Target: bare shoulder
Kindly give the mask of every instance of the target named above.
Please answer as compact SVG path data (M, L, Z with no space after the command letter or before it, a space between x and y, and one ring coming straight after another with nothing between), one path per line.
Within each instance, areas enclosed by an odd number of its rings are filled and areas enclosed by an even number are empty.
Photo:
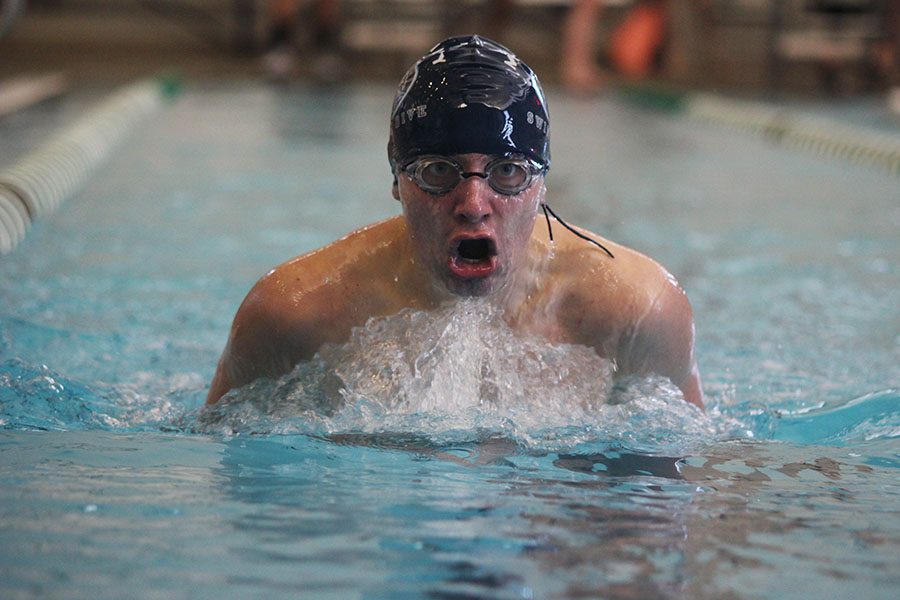
M315 329L322 329L333 316L344 313L350 295L342 293L347 285L361 285L359 273L369 270L369 263L376 259L376 249L385 247L385 241L396 238L397 218L360 228L323 247L291 259L275 267L256 282L238 311L235 322L270 326L277 325L280 332L297 340L296 334L306 326L315 325ZM311 342L318 347L318 341L312 338Z
M607 270L612 271L615 290L622 301L622 307L626 312L625 316L632 320L644 318L649 310L664 308L680 312L690 307L683 289L676 279L668 270L655 260L633 249L613 243L615 247L615 259L605 263Z
M230 335L211 386L207 402L212 403L231 388L244 385L260 377L276 377L290 370L298 361L310 359L326 342L340 342L357 322L352 317L363 312L351 306L359 298L371 298L360 287L365 286L368 279L360 275L368 270L367 265L375 260L372 249L385 246L384 241L396 238L398 226L394 218L355 231L320 249L294 258L274 268L257 281L240 306L234 318ZM356 293L349 293L348 288L355 288Z
M405 231L401 217L393 217L356 230L325 246L287 261L276 267L260 281L266 291L271 283L273 293L283 293L285 288L298 289L302 291L311 291L329 283L340 280L341 274L358 267L364 267L367 258L374 258L378 251L386 249L395 241L401 238Z
M586 231L580 231L598 241L614 255L610 256L599 248L581 240L574 243L570 240L558 246L557 255L558 268L556 276L569 296L569 300L588 314L607 322L622 325L632 324L645 317L652 308L664 305L679 311L690 308L684 292L672 274L655 260L635 250Z
M561 254L567 273L561 278L567 291L568 305L564 316L570 320L568 327L578 342L595 347L604 355L615 360L620 373L657 373L667 377L683 390L689 402L702 407L702 396L694 355L694 320L690 303L684 290L672 274L655 260L637 251L584 231L612 251L614 259L591 244L565 245Z

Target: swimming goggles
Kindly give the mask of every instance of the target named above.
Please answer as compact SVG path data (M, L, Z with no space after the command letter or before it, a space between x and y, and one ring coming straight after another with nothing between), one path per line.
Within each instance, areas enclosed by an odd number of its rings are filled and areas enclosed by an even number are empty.
M464 179L475 176L485 179L490 187L498 193L511 196L519 194L530 186L535 176L541 175L546 171L545 167L534 161L523 158L509 157L499 157L492 160L486 165L483 172L474 171L470 172L464 171L462 165L454 159L444 156L429 155L420 157L407 164L401 169L410 176L421 189L431 194L440 195L450 192Z
M464 179L475 176L485 179L491 188L501 194L511 196L519 194L530 186L534 177L545 173L547 168L534 161L522 158L510 157L499 157L492 160L486 165L483 172L466 172L460 163L450 157L433 155L419 157L400 169L410 176L421 189L431 194L440 195L450 192ZM550 219L550 214L562 225L576 236L597 246L612 258L615 256L602 244L576 230L555 213L546 203L541 203L547 222L550 241L554 240Z

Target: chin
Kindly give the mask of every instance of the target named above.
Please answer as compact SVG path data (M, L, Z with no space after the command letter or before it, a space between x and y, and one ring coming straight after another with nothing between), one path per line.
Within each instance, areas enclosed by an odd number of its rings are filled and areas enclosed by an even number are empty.
M490 295L495 291L498 286L496 281L492 278L488 278L468 279L464 280L456 279L452 279L446 283L447 290L453 295L461 297L485 297Z
M443 281L445 289L453 296L465 298L481 298L490 296L495 294L505 287L507 280L504 269L500 269L482 277L461 277L451 272L444 273Z

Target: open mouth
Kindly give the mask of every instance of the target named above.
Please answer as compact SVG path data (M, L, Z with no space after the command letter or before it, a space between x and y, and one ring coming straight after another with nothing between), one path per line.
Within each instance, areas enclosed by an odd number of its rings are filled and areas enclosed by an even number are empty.
M457 254L461 259L469 261L483 261L496 254L496 252L493 241L488 238L480 238L476 239L465 239L460 241L457 247Z
M497 253L495 241L488 237L459 239L451 252L449 263L451 271L458 276L463 278L484 277L494 272L497 265Z

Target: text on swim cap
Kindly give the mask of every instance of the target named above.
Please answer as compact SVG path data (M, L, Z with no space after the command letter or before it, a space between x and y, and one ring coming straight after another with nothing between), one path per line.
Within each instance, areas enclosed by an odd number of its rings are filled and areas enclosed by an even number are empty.
M528 123L536 126L536 128L546 134L548 131L548 123L546 119L540 116L536 115L531 111L528 111L526 117Z
M426 105L419 105L400 111L394 118L394 124L396 128L411 121L416 118L421 119L427 116Z

